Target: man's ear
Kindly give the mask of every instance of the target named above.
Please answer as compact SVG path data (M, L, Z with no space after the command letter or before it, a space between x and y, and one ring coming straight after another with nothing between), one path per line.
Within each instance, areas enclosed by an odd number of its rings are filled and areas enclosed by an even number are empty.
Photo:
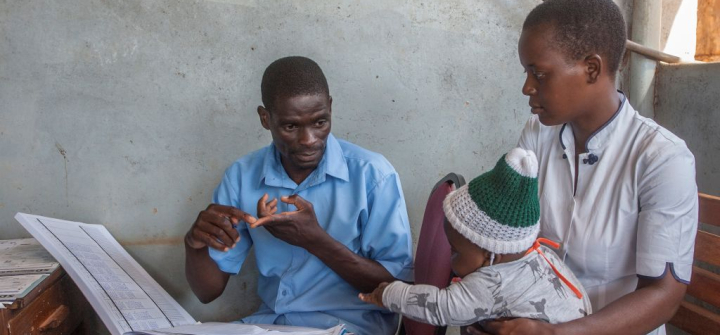
M585 57L585 69L587 77L587 82L592 84L592 83L596 83L602 72L604 64L601 56L597 54L593 54Z
M270 113L267 109L262 106L258 106L257 108L257 112L260 118L261 124L266 130L270 130L269 123L269 117L270 117L269 113Z
M332 105L333 99L332 101L332 96L328 95L329 107L329 111L331 115L332 113Z

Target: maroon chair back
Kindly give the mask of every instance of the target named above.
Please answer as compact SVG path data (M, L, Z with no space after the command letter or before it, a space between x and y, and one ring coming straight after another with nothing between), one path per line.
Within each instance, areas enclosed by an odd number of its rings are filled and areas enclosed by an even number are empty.
M438 182L434 187L428 200L424 214L415 259L414 273L415 284L422 284L433 285L440 288L448 287L452 279L451 260L451 249L446 237L443 226L445 219L443 208L443 201L448 194L465 183L462 176L451 173ZM404 317L402 323L406 335L444 335L447 327L438 327L414 321Z

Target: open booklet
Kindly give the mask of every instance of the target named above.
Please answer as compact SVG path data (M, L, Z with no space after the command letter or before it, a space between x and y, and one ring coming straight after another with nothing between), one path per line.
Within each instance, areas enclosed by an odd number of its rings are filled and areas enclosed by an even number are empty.
M102 225L80 223L21 213L14 216L25 229L33 235L55 258L75 282L112 335L135 334L205 334L210 335L245 334L341 335L346 333L342 325L325 330L282 326L249 325L226 323L211 323L201 324L197 322L136 262Z

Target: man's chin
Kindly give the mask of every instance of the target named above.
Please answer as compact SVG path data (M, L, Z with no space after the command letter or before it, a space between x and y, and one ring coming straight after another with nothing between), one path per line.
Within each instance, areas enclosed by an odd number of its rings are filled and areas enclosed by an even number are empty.
M295 166L300 169L305 170L314 170L319 164L320 160L306 161L296 160L295 162Z

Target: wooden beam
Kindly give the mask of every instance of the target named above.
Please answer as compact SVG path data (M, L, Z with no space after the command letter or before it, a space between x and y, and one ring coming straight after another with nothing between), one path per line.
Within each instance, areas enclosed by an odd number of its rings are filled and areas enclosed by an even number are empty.
M720 316L717 315L703 308L685 301L683 301L676 314L670 321L669 323L691 334L717 334L718 329L720 329Z
M720 266L720 236L703 231L698 231L695 243L695 249L694 258L696 260L711 264L715 266Z
M687 290L687 294L700 300L720 308L720 275L716 274L704 269L694 266L691 281Z
M635 52L653 60L660 61L667 63L680 63L681 61L680 57L668 54L661 51L650 48L637 43L627 39L626 44L626 48L631 51Z
M720 197L713 196L701 193L699 195L699 222L716 226L720 226Z

